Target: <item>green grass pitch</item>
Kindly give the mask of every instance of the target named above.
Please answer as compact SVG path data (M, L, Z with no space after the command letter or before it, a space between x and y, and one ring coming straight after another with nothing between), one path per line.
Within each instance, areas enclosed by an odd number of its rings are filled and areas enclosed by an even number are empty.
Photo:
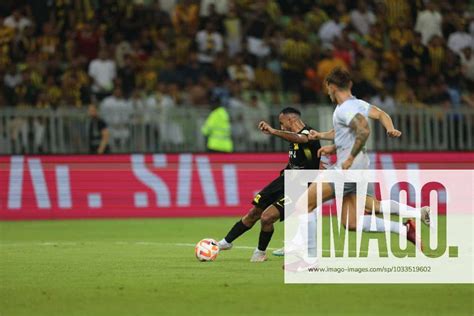
M203 238L222 238L237 218L200 218L196 219L93 220L13 222L0 222L0 315L217 315L454 315L473 315L474 286L467 285L285 285L283 281L282 258L270 256L268 263L249 263L252 248L256 245L259 229L255 228L234 243L241 247L220 254L216 262L202 263L195 260L193 244ZM283 226L278 223L271 247L281 247L283 238Z

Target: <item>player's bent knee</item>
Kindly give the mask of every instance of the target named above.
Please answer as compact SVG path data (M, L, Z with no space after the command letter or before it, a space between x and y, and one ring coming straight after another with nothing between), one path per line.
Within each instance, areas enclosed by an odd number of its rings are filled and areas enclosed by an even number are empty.
M270 212L264 212L261 217L260 220L261 220L262 226L269 226L276 222L279 218L279 214L275 214Z
M242 219L242 222L247 225L252 225L254 224L259 220L262 215L263 210L257 207L253 207Z
M259 208L255 207L251 209L245 217L247 220L254 223L259 220L262 214L263 210Z
M273 223L272 218L271 216L264 214L263 214L260 220L261 220L262 225L265 226Z

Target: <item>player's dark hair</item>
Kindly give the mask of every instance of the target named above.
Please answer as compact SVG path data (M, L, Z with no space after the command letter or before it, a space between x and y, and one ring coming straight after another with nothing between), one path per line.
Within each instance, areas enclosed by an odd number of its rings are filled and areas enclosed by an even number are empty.
M301 116L301 112L298 110L292 107L287 107L282 110L281 110L280 114L294 114L300 116Z
M351 85L351 77L348 71L340 67L335 67L329 74L326 78L325 81L329 84L333 84L342 89L349 89Z

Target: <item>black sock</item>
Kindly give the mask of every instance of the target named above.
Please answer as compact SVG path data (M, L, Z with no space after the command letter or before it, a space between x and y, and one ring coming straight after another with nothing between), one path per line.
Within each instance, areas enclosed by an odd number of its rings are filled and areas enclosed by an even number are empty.
M250 227L246 226L242 221L242 220L237 221L228 233L225 239L228 243L231 243L240 236L244 233L252 227Z
M263 251L265 251L267 248L272 237L274 230L273 230L269 232L261 231L260 233L258 246L258 250Z

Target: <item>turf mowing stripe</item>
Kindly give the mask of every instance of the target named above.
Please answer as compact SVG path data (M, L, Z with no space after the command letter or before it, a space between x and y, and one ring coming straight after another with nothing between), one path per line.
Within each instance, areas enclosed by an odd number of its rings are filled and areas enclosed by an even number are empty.
M0 246L28 246L32 244L39 246L72 246L81 244L82 245L89 243L108 243L106 242L89 241L80 243L76 242L60 242L48 241L50 242L31 243L27 242L17 243L10 243L0 242ZM131 242L121 241L117 241L113 244L120 245L126 245L130 244L141 245L169 246L188 247L193 247L196 245L192 243L171 243L149 242L139 241ZM244 250L255 249L255 247L251 246L234 246L233 249L240 249ZM360 251L359 253L378 255L380 252L370 252ZM321 250L326 253L331 251L326 249ZM269 250L274 250L278 248L266 248ZM393 253L396 255L401 253ZM472 258L472 251L470 251L471 255Z
M50 241L48 242L34 242L32 243L28 242L12 243L4 242L0 242L0 246L27 246L31 245L44 246L72 246L81 244L82 245L89 243L108 243L101 241L90 241L78 243L79 242L58 242ZM113 244L120 245L126 245L130 244L141 245L146 245L169 246L192 247L196 244L188 243L170 243L150 242L138 241L132 242L118 241ZM255 249L255 247L247 246L235 246L234 249ZM266 248L270 250L274 250L278 248L270 248Z

